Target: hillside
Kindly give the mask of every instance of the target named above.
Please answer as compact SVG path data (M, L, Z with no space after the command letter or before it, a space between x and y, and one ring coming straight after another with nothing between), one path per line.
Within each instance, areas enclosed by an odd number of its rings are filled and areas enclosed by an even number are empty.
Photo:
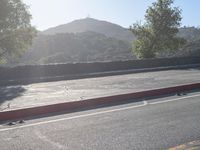
M200 56L200 30L199 28L191 27L183 27L185 28L180 28L178 36L182 37L186 39L187 39L187 44L182 48L176 52L173 56L183 57L184 56Z
M193 42L199 40L200 40L200 29L199 28L191 27L183 27L185 28L180 28L179 31L178 36L182 37L188 40L188 42Z
M187 44L181 49L177 51L174 55L180 57L192 56L196 57L200 57L200 40L195 40L197 41L190 42Z
M134 36L131 31L120 26L109 22L103 21L98 20L90 18L86 18L84 19L76 20L70 23L62 25L48 29L42 32L42 34L49 35L53 35L57 33L80 33L84 32L91 31L106 35L108 37L110 37L115 38L120 40L132 42L134 38Z
M107 61L128 60L133 58L131 51L131 47L129 43L125 41L118 40L113 38L106 37L105 35L89 31L87 32L79 33L75 34L73 33L69 33L50 35L40 35L34 40L33 45L29 51L20 59L20 64L39 64L60 63L67 63L84 62Z

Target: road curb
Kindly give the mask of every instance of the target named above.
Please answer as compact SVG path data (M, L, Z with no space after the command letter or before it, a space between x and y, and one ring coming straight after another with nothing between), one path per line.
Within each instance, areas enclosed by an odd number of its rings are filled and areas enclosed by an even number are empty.
M8 121L9 120L13 120L24 119L24 118L40 116L54 113L65 112L73 112L82 109L87 109L104 105L115 104L125 102L125 101L133 99L133 102L143 98L150 97L158 96L175 93L187 91L200 89L200 83L191 83L193 84L180 85L171 87L167 87L158 89L149 90L137 92L125 94L110 96L106 97L102 97L84 100L80 101L76 101L61 103L36 107L26 108L14 110L0 112L0 122Z

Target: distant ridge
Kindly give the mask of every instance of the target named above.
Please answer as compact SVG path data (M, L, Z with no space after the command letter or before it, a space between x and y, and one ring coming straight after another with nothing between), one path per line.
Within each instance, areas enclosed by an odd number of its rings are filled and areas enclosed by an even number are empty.
M91 18L84 18L86 19L81 19L73 21L67 24L60 25L52 28L50 28L42 32L42 34L51 35L53 35L59 33L81 33L85 32L90 31L106 35L108 37L110 37L125 41L132 42L135 38L131 31L120 26L116 24L111 23L106 21L103 21Z

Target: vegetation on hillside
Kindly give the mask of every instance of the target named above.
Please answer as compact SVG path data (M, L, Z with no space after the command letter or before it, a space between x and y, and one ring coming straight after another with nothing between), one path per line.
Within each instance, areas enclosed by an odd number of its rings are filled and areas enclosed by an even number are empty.
M199 40L200 40L200 28L190 27L182 27L184 28L180 28L179 31L178 35L176 36L182 37L186 39L187 39L188 42L193 42Z
M114 38L110 38L104 35L89 31L88 32L78 33L77 34L71 33L67 33L51 35L40 35L34 40L32 48L20 59L20 64L37 64L60 63L65 63L84 62L107 61L112 61L132 59L133 57L131 51L131 46L128 42L119 40Z

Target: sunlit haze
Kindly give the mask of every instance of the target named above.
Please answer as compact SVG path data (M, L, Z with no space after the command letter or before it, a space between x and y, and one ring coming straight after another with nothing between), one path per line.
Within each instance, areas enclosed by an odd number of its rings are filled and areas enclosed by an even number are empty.
M144 19L144 15L147 8L150 4L156 0L23 0L26 4L30 6L30 11L33 17L32 23L37 29L42 30L62 24L64 24L72 21L78 19L89 17L101 20L103 20L118 24L124 27L129 27L133 23ZM196 0L176 0L174 5L179 6L182 10L182 14L183 18L182 22L182 26L199 26L200 24L199 20L200 16L199 9L200 1Z

